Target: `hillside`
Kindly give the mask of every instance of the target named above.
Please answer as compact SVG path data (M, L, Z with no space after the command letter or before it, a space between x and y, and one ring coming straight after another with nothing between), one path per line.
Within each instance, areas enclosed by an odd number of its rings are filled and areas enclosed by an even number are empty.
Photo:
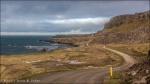
M149 75L150 67L150 51L149 49L148 55L140 62L135 64L130 68L129 69L124 71L124 74L122 74L122 81L125 83L142 84L147 84L145 83L149 84L150 82L150 73Z
M99 31L98 32L93 34L79 35L58 35L54 37L53 38L48 40L49 42L64 43L68 43L75 44L73 43L81 44L88 43L86 42L93 44L102 44L119 43L148 43L150 39L149 37L150 27L150 10L148 11L139 13L131 14L121 15L113 17L108 23L105 23L104 28L103 30Z
M150 11L146 11L148 12L143 12L139 13L131 14L122 15L114 17L112 19L111 18L109 22L104 25L104 29L102 31L98 31L94 36L95 37L91 43L107 44L112 43L148 43L149 41L150 23L149 25L150 19L149 21L150 15Z

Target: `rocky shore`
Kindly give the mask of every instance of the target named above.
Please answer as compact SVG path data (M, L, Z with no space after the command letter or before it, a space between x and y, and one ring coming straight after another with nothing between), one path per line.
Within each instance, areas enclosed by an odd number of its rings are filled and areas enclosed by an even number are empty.
M86 34L82 35L57 35L49 39L45 40L39 40L43 42L55 43L62 44L66 44L70 45L74 47L77 47L87 42L91 40L92 38L91 34Z
M66 44L70 45L74 47L78 47L80 45L76 44L67 42L69 43L67 43L53 39L48 39L50 40L38 40L41 42L46 42L53 43L62 44Z

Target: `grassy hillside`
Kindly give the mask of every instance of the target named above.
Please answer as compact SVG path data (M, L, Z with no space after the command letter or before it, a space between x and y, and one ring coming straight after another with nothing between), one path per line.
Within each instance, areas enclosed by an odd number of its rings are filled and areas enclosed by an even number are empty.
M102 31L98 31L95 35L94 33L94 38L92 42L91 43L105 44L116 43L146 43L150 42L150 38L149 35L150 37L149 31L150 33L150 17L149 19L150 15L150 12L148 11L139 13L123 15L116 16L111 19L110 20L107 24L106 22L104 28Z
M150 29L149 25L150 27L149 21L147 18L146 20L138 21L133 22L124 24L118 27L106 28L104 30L100 31L99 32L95 34L93 41L91 43L105 44L114 43L148 43L150 41L149 36Z
M147 57L147 53L149 49L149 44L147 43L145 44L108 44L107 46L109 47L117 50L128 54L129 55L134 57L139 61L143 60L143 57L144 59L146 55Z

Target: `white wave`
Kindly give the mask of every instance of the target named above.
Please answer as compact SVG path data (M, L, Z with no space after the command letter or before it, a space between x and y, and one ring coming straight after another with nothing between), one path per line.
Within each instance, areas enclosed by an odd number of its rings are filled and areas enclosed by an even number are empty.
M33 49L37 51L44 51L42 50L46 49L46 51L50 51L55 49L59 47L57 46L33 46L29 45L31 46L24 46L28 49Z
M16 45L6 45L9 47L16 47Z
M26 48L31 49L37 48L39 46L33 46L29 45L31 46L25 46Z
M56 43L52 44L55 46L59 45L61 44Z
M7 45L10 47L11 47L11 45Z

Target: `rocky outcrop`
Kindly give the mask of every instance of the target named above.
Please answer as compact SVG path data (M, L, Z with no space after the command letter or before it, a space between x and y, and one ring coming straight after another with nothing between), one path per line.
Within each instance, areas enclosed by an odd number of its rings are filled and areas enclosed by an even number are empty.
M133 15L125 15L117 16L113 18L107 23L105 24L105 28L101 31L97 32L94 37L95 37L91 43L107 44L112 43L148 43L150 40L149 35L150 37L150 23L149 25L150 19L150 11L146 11L148 12L136 13Z
M127 23L138 21L144 20L150 18L150 9L149 11L140 13L130 14L122 15L114 17L112 19L111 18L109 22L104 25L104 28L108 28L117 27Z
M77 47L75 46L79 46L79 44L77 43L85 42L89 40L90 40L91 37L90 34L87 34L83 35L57 35L51 38L52 39L44 40L39 40L41 41L53 43L63 44L67 44Z
M149 31L149 26L144 26L142 27L138 27L135 29L129 30L122 32L118 30L114 29L116 30L112 30L104 31L97 35L95 35L95 37L92 42L93 43L107 44L112 43L148 43L149 41L149 35L150 29Z
M138 84L150 84L150 49L149 52L147 56L144 58L146 59L144 59L140 62L135 64L130 68L129 69L124 71L125 73L126 74L122 74L122 81L123 83Z

